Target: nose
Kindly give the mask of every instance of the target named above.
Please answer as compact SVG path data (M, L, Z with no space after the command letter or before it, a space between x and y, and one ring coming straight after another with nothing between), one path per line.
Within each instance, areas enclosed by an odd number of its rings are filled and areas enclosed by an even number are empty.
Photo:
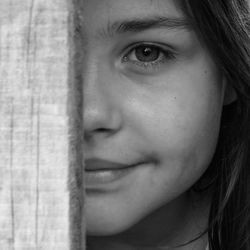
M84 137L86 141L92 139L103 138L112 135L118 131L121 127L121 114L119 111L119 105L116 100L114 91L111 85L112 77L108 73L97 68L93 68L85 73L83 78L84 80L83 90L84 106L83 110L84 128Z

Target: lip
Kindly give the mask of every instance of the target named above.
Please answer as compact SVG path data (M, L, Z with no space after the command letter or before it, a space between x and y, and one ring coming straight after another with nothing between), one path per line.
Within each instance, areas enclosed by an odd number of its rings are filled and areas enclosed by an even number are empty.
M126 164L114 162L115 161L110 161L98 158L90 158L92 159L87 159L85 162L86 167L85 168L86 171L90 171L107 170L115 170L127 168L131 166Z
M124 177L128 175L133 171L134 171L136 167L138 164L129 165L127 164L119 163L112 161L105 160L97 158L92 158L85 161L86 165L85 172L85 181L86 187L90 189L95 188L112 183L124 178Z

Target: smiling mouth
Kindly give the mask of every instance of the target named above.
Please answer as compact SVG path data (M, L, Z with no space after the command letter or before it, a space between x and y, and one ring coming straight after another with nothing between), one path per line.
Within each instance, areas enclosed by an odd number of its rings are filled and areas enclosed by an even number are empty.
M129 174L133 171L134 171L138 164L130 165L99 159L95 158L96 159L92 159L86 160L85 177L85 183L87 188L95 187L106 184L115 182L116 181L122 178L123 178Z

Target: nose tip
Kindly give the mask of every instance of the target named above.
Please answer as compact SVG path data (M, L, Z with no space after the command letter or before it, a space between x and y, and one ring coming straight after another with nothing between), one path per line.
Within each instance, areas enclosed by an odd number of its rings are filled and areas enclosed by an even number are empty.
M108 112L110 112L110 110L105 110L104 106L99 105L101 104L96 103L91 105L91 106L85 102L84 107L84 118L83 116L84 122L84 128L85 134L89 134L88 135L95 133L106 132L110 130L111 130L111 126L109 123L109 116ZM92 103L94 102L93 100Z
M117 104L113 98L105 91L95 88L88 89L90 90L85 89L84 98L83 118L84 122L84 136L85 140L89 140L91 138L99 136L107 136L113 134L118 131L121 125L121 120L120 115L118 111Z

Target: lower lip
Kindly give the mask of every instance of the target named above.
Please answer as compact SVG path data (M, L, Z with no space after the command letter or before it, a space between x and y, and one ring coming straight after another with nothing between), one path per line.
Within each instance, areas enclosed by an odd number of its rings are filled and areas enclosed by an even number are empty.
M133 167L123 168L124 169L106 170L87 171L85 171L85 183L87 187L94 187L98 185L106 184L114 182L126 176L132 172L136 167L134 165Z

